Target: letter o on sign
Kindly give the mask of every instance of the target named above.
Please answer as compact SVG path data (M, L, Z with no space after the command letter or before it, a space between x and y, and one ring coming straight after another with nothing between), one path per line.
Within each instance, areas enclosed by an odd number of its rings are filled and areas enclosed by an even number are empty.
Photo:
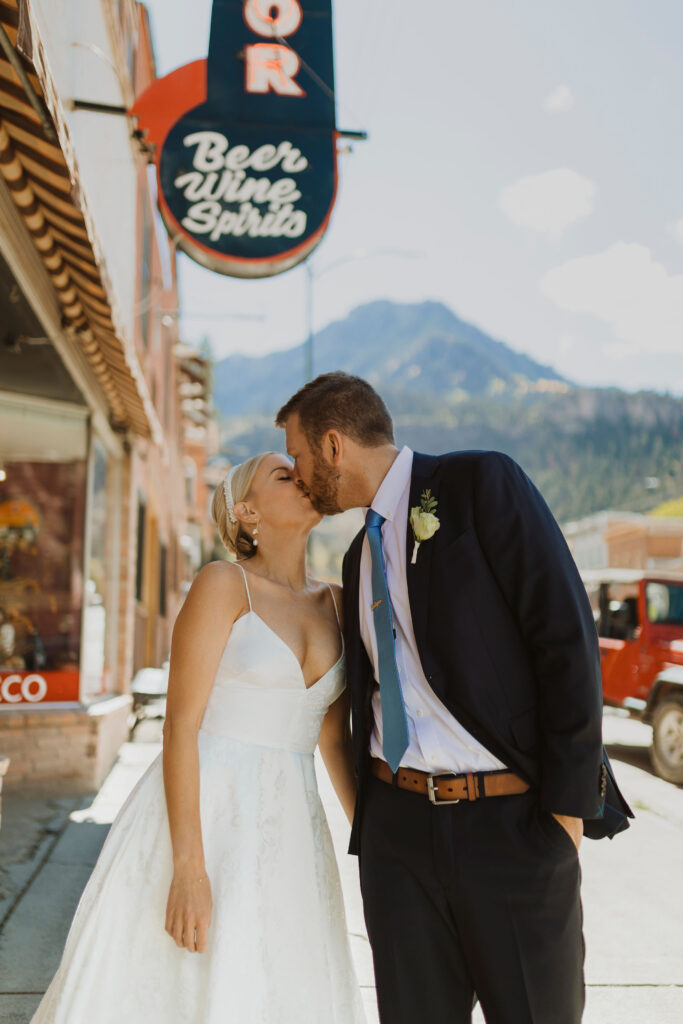
M42 701L47 692L47 684L45 678L38 674L32 674L25 677L22 684L21 691L25 701L36 702ZM32 686L36 687L32 693L31 689Z
M277 3L273 3L268 0L245 0L243 11L245 22L252 31L259 35L267 37L284 37L295 33L301 24L303 14L299 0L281 0Z
M19 674L11 674L5 677L0 684L0 699L8 703L17 703L22 700L33 703L42 701L47 693L47 682L41 675L33 673L22 678Z

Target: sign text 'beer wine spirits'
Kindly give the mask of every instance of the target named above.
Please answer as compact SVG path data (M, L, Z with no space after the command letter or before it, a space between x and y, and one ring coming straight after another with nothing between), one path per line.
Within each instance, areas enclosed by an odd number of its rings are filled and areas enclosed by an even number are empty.
M151 84L130 112L138 118L139 131L154 150L160 210L169 233L189 256L210 269L233 276L252 278L271 276L295 266L309 255L324 235L335 200L337 175L331 0L281 0L280 4L256 0L213 0L208 59L188 64Z

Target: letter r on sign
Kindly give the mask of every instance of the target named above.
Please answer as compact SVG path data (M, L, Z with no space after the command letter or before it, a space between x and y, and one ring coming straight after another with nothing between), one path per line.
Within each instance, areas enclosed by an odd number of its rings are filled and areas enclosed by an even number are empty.
M303 97L307 94L294 80L300 68L300 60L297 54L287 46L270 44L255 44L245 47L246 70L245 75L245 90L250 93L267 93L271 90L281 96Z

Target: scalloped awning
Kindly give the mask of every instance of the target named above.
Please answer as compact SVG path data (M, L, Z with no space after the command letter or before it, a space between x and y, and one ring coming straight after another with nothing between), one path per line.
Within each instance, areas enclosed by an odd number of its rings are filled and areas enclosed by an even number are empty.
M81 346L110 406L112 426L162 443L162 433L135 350L119 324L112 291L92 220L80 189L77 166L53 82L46 67L42 47L26 3L15 0L0 0L0 21L38 99L37 111L4 51L0 48L0 171L55 288L62 311L64 326L75 342Z

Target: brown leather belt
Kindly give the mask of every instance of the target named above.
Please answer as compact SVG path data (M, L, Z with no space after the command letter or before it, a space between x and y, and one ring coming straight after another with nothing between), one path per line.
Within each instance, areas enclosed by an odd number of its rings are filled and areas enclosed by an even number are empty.
M462 800L472 801L485 797L519 794L526 792L530 787L528 783L509 770L486 772L455 774L431 774L415 769L400 767L395 776L390 767L385 761L373 757L371 770L375 776L385 782L410 791L426 795L433 804L438 805L456 803Z

